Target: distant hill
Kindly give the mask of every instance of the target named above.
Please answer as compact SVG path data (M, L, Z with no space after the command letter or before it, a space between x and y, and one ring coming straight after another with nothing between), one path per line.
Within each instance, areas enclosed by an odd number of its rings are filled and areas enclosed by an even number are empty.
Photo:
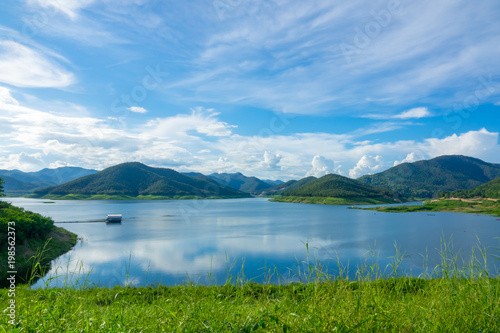
M299 187L307 183L316 179L316 177L312 176L297 180L291 180L281 184L276 185L264 191L263 194L268 195L281 195L285 193L286 191L294 189Z
M276 186L284 183L283 181L279 180L262 180L265 182L271 185L272 186Z
M130 162L114 166L94 174L85 176L61 185L50 187L35 191L36 196L41 197L47 195L56 195L61 196L71 194L94 195L121 195L132 196L147 195L172 197L179 196L198 196L203 197L216 196L240 197L249 195L223 185L203 175L192 177L181 174L171 169L163 168L153 168L137 162Z
M441 195L447 198L451 197L460 198L477 198L475 197L500 199L500 177L485 184L479 186L474 189L453 191L451 192L446 192Z
M214 173L207 176L223 184L232 188L237 189L244 192L254 194L258 194L267 189L273 186L272 185L263 181L258 178L254 177L248 177L238 172L230 174L228 173Z
M433 159L409 163L404 163L377 174L363 176L357 179L362 183L385 187L391 189L408 198L429 198L437 196L440 192L446 192L464 189L472 189L496 178L500 176L500 164L494 164L485 162L475 158L458 155L447 155L438 157Z
M283 195L288 196L315 197L355 198L381 198L392 199L394 195L394 191L384 188L365 184L353 179L335 174L329 174L319 178L307 182L301 186L285 191Z
M59 167L61 168L49 169L48 168L35 172L24 172L17 170L0 170L0 175L5 181L4 189L6 194L15 195L22 195L31 193L35 190L51 186L59 185L84 176L98 172L97 170L86 169L77 167Z

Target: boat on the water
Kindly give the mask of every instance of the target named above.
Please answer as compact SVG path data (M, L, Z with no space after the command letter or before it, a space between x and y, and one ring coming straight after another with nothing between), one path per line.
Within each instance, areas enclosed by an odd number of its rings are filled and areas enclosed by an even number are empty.
M120 214L108 214L106 217L106 223L121 223L122 217L122 215Z

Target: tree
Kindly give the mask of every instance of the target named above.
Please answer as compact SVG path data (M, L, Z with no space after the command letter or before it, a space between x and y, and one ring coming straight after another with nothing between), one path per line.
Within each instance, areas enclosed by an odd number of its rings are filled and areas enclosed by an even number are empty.
M0 180L0 197L4 196L3 191L3 187L4 181L1 177Z

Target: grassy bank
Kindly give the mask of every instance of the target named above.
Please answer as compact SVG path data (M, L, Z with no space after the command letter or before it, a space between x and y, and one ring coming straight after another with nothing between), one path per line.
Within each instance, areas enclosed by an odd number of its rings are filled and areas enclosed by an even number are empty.
M389 204L394 203L394 200L381 197L380 198L348 197L344 198L326 197L313 197L291 196L275 196L270 199L270 201L277 202L301 203L312 204L342 205L356 205L379 204Z
M0 202L0 228L2 231L0 241L0 261L2 264L0 272L0 287L6 286L8 282L6 279L8 276L6 268L9 256L9 248L15 250L15 269L17 272L17 281L23 283L28 282L32 276L38 275L40 270L48 267L51 261L70 250L77 243L77 235L74 234L62 228L56 227L51 219L25 210L21 208L13 206L5 202ZM44 249L41 254L40 249ZM34 257L38 258L34 262Z
M78 194L56 195L51 194L40 197L41 196L32 195L26 196L29 198L36 198L52 200L188 200L211 199L222 199L243 198L247 198L251 195L239 196L208 196L206 197L190 195L180 196L165 196L143 195L134 196L124 195L108 195L102 194L96 195Z
M383 207L361 208L355 208L357 209L372 210L384 212L455 212L462 213L485 214L500 217L500 201L497 201L485 199L464 199L460 200L444 199L436 201L428 201L424 202L424 205L412 206L393 206Z
M478 279L436 279L398 278L360 282L356 282L340 279L328 282L315 282L282 286L247 284L240 286L228 285L220 286L189 286L137 288L117 287L110 289L103 288L82 290L62 289L29 290L20 287L15 294L18 305L16 327L24 331L53 332L221 332L324 332L328 331L349 332L353 331L402 332L500 332L500 280L485 277ZM2 297L1 308L7 308L6 297ZM14 327L7 324L1 325L7 332Z

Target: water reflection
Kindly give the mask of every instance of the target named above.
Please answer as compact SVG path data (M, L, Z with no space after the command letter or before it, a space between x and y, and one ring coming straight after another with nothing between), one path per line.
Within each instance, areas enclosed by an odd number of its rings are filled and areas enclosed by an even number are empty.
M54 204L43 204L43 200L8 198L14 204L51 217L56 221L67 221L97 219L111 213L123 214L123 223L114 225L102 223L60 224L65 228L77 234L83 239L72 251L53 262L51 271L34 286L87 283L103 286L121 285L178 284L188 280L199 283L224 283L230 276L234 278L244 273L247 278L259 282L297 279L301 262L318 260L324 262L331 273L338 273L337 262L349 268L349 273L354 276L357 263L377 260L382 271L389 266L395 253L395 245L411 257L400 267L413 275L421 274L424 264L422 254L428 253L428 265L432 268L440 262L439 249L443 238L452 239L456 249L467 259L472 247L477 245L477 236L484 246L498 246L499 224L493 217L446 213L436 213L434 217L423 213L404 214L374 213L370 211L350 210L343 206L331 206L273 203L263 199L212 200L190 201L59 201ZM490 269L496 272L496 266L492 265Z

